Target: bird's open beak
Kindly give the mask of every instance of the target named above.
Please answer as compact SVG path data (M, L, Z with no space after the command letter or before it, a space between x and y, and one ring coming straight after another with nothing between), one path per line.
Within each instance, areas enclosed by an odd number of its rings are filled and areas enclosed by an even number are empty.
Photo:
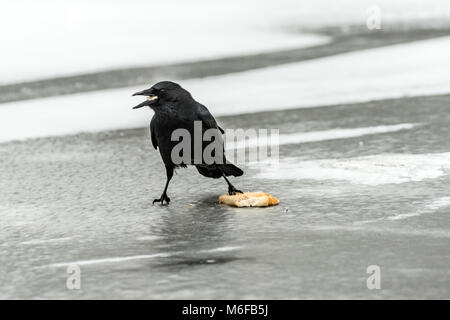
M133 94L132 96L143 95L147 95L146 92L148 90L142 90L144 91L140 91Z
M145 106L149 106L158 100L158 96L151 94L147 93L144 89L144 91L137 92L132 95L134 96L138 95L142 95L147 96L147 99L145 101L134 107L131 109L137 109Z

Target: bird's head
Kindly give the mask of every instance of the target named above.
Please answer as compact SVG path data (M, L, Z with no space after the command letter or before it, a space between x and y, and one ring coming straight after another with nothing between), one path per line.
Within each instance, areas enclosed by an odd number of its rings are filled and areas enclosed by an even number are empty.
M133 96L142 95L147 96L147 100L138 105L132 108L135 109L140 108L146 106L155 107L160 104L163 104L167 102L174 102L178 100L182 96L187 93L179 84L169 81L163 81L159 82L148 89L134 93Z

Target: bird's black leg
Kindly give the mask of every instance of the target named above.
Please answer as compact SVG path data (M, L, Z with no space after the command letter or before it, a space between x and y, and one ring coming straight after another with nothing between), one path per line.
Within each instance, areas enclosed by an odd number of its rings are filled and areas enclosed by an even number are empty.
M166 172L167 178L165 187L163 192L160 198L159 199L155 199L153 200L153 204L156 202L161 202L159 203L164 204L164 200L168 205L170 203L170 199L167 195L166 193L168 188L169 183L172 177L173 177L174 169L173 167L166 167Z
M243 192L235 188L229 181L223 173L223 176L228 185L228 194L231 195L235 195L237 193L243 193Z

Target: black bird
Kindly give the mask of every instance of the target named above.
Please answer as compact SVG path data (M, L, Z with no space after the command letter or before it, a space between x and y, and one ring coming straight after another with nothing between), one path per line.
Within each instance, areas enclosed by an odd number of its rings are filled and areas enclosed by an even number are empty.
M207 164L203 161L194 163L194 156L191 156L191 162L177 164L172 161L172 150L179 141L172 141L172 132L177 129L187 129L193 138L194 134L194 121L201 121L203 133L209 129L216 129L219 137L224 133L223 129L219 127L215 119L204 105L194 100L190 93L178 84L170 81L163 81L156 84L150 88L133 94L133 96L140 95L147 96L147 100L136 106L133 109L149 106L155 112L150 124L150 131L151 139L154 149L158 148L166 169L167 180L161 197L152 202L169 203L170 199L167 195L167 189L175 168L180 167L184 168L188 165L195 165L199 173L205 177L214 178L224 178L228 185L228 194L243 193L233 186L227 178L227 176L241 176L244 172L239 168L227 161L224 152L222 160ZM208 145L202 142L202 151ZM222 152L223 150L223 139L222 141ZM192 151L190 155L195 155Z

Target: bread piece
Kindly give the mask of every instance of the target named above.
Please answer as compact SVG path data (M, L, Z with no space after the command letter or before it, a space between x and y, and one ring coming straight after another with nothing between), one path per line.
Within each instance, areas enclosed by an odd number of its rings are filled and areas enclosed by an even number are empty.
M239 207L264 207L276 205L279 203L279 200L267 193L260 191L256 192L250 192L238 193L234 195L230 195L226 194L219 196L219 202L230 206Z

